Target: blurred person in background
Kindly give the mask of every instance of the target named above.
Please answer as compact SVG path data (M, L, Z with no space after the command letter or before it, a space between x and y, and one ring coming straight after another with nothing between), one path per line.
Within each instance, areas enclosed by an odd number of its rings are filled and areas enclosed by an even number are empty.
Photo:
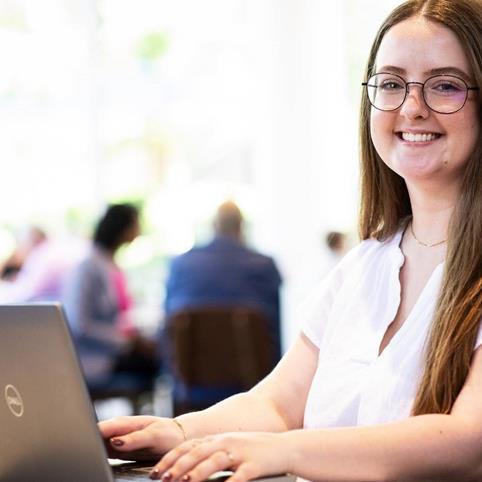
M329 231L325 236L326 255L325 258L324 267L323 265L325 275L334 268L343 257L347 250L347 238L345 234L341 232L337 231Z
M296 275L298 283L296 295L301 299L305 297L306 293L314 289L335 267L341 260L346 253L348 248L348 242L346 233L338 231L328 231L317 238L312 251L307 251L299 256L299 268Z
M43 229L35 226L29 226L19 238L18 246L3 266L2 273L3 282L0 287L0 303L10 303L44 301L57 301L61 300L62 287L69 273L85 253L85 244L83 240L70 236L47 235Z
M165 312L167 321L172 314L184 309L219 306L226 307L242 305L259 309L269 320L273 343L277 361L281 355L280 326L280 307L279 292L281 277L274 260L247 247L244 240L243 229L243 216L238 206L233 201L226 201L218 207L213 223L214 239L206 245L196 247L172 260L166 286Z
M76 346L88 385L90 390L145 387L153 383L158 371L158 364L153 343L143 338L138 332L134 324L129 318L129 312L132 307L132 299L128 291L125 275L115 261L115 257L120 247L131 243L140 234L139 210L131 204L114 204L109 206L95 227L91 249L87 255L74 270L64 286L63 301L68 320L71 326Z
M0 274L1 279L7 281L13 281L22 267L25 261L33 250L44 242L47 238L45 231L41 228L37 226L31 225L22 230L17 240L17 244L14 250L8 258L3 263Z

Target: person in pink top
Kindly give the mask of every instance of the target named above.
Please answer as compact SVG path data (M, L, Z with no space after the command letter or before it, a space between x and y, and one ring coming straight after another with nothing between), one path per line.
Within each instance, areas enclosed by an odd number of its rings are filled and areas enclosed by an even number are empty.
M135 206L128 204L115 204L109 206L95 227L92 246L89 253L72 273L65 285L63 299L65 309L89 388L95 390L118 386L126 388L131 384L135 387L139 384L151 383L157 374L158 364L154 350L154 343L144 339L138 331L129 316L132 303L124 273L116 262L115 257L120 247L133 241L139 234L139 212Z

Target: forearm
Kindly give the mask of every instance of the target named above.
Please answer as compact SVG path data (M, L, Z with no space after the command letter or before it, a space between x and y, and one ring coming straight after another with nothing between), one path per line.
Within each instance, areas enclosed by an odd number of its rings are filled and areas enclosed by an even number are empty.
M476 480L481 476L482 448L481 431L450 415L426 415L411 418L402 422L378 426L319 430L297 430L282 435L286 440L290 461L290 471L306 479L312 480L336 482L365 481L437 481L452 480L458 482Z
M102 320L96 320L84 314L81 319L81 330L82 335L88 338L108 344L120 350L128 345L128 340L117 328L116 324L112 323L112 324L107 323Z
M318 350L305 336L300 336L270 375L265 378L248 392L243 394L233 396L204 411L185 415L179 418L185 429L187 437L191 438L226 432L252 431L259 432L281 432L302 427L305 406L309 388L317 365Z
M249 431L280 432L288 430L287 422L276 405L270 398L255 391L250 391L242 394L235 395L203 411L190 413L177 417L185 430L187 438L195 438L213 434L228 432Z

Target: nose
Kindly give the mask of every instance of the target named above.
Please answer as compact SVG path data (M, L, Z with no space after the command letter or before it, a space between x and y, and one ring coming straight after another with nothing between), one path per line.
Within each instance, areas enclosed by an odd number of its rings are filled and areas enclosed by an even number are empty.
M406 83L408 91L405 100L400 109L400 113L410 119L421 118L427 118L429 114L430 110L426 104L424 99L422 90L424 85L417 82Z

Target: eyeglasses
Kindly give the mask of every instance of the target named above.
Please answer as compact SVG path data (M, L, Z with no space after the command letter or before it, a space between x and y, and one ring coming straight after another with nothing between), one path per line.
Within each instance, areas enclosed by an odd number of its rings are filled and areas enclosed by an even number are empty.
M479 87L469 87L465 81L457 76L449 75L438 75L430 77L424 82L407 82L401 77L395 74L381 72L373 75L367 81L361 84L365 86L369 100L372 106L381 111L394 111L400 108L405 101L409 92L409 86L413 84L421 86L422 94L425 104L433 111L442 114L449 114L457 112L463 108L467 100L469 90L479 90Z

